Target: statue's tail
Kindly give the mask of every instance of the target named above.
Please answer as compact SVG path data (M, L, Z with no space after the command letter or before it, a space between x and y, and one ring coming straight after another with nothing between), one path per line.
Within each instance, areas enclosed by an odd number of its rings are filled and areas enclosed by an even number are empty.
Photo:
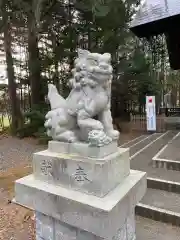
M56 86L52 84L48 84L48 99L50 103L51 107L51 111L52 110L59 108L65 108L66 106L66 101L58 92Z

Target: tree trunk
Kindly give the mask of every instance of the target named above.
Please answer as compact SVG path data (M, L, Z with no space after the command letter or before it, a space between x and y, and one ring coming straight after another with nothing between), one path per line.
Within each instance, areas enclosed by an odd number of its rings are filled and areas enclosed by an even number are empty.
M53 34L51 37L53 51L54 61L55 74L54 77L54 84L55 84L58 91L60 91L60 86L59 71L59 58L57 54L57 47L58 45L56 37Z
M68 20L69 34L69 38L71 43L70 44L70 52L69 57L70 75L71 73L72 68L73 70L74 64L74 56L75 48L73 40L73 34L72 19L72 10L71 1L69 0L68 13Z
M54 55L55 72L55 77L54 81L55 79L55 84L58 91L60 90L60 86L59 75L59 63L56 53Z
M12 53L12 48L11 27L9 19L7 14L6 11L3 11L3 16L4 30L3 28L4 36L4 48L6 56L7 71L8 83L8 90L10 99L11 111L12 118L11 127L12 133L13 135L16 134L16 131L19 126L19 120L21 120L22 115L21 115L19 102L17 101L16 86L14 70L13 58Z
M179 94L178 92L179 98L178 101L179 99L178 104L179 108L180 106L180 80L178 78L178 90ZM179 76L178 75L178 77L179 77Z
M92 45L91 40L92 42L91 35L91 24L86 21L86 23L88 31L88 50L91 51Z
M36 32L36 27L34 23L33 25L33 21L32 16L29 16L28 21L28 44L29 60L28 65L29 71L29 75L31 91L31 105L32 109L39 104L45 99L41 90L41 71L39 55L38 40Z

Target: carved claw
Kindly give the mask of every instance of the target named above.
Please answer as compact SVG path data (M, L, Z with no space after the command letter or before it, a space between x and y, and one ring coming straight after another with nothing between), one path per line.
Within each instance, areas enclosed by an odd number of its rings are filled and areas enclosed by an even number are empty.
M114 140L118 140L120 135L120 133L116 130L111 130L113 131L109 131L107 134L108 136Z
M70 143L72 143L77 142L77 138L76 137L72 137L67 141Z
M65 131L62 133L56 136L56 140L61 141L70 142L68 143L77 142L77 138L74 132L66 130L67 131Z

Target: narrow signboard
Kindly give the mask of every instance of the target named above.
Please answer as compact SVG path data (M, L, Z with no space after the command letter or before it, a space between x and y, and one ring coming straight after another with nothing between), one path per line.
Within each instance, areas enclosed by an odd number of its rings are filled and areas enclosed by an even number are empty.
M147 125L147 131L156 131L156 111L155 96L146 96L146 109Z

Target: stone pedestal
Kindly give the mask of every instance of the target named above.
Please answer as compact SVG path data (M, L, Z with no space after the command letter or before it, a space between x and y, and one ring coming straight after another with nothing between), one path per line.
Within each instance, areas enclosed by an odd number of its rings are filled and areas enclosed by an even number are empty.
M51 141L47 150L34 154L33 163L33 174L16 181L15 188L15 202L35 210L36 214L36 240L135 240L135 206L141 199L144 195L146 190L146 174L138 171L130 171L129 150L118 148L116 143L112 143L108 146L100 147L91 147L85 144L65 144Z

